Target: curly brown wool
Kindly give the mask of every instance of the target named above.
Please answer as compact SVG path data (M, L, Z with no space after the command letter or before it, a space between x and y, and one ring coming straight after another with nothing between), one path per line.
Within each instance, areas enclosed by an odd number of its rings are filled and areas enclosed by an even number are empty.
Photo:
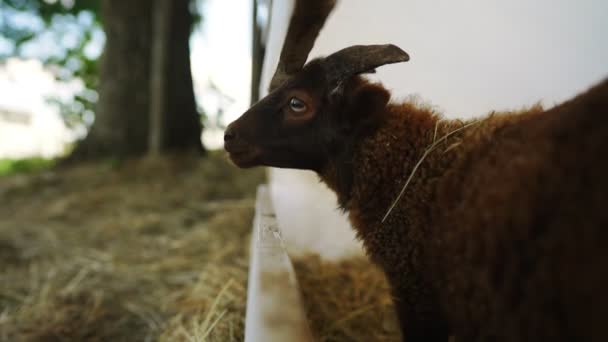
M356 80L354 89L346 92L356 104L347 116L360 115L357 108L363 108L374 121L373 129L357 136L346 163L330 161L320 173L321 179L336 192L369 256L383 268L391 284L403 330L408 341L446 341L450 333L461 341L608 341L608 265L608 96L608 80L570 101L546 111L538 107L513 113L495 113L450 137L424 160L401 198L384 223L382 219L425 150L437 138L466 124L458 121L443 121L439 114L411 103L387 104L388 92L383 87Z

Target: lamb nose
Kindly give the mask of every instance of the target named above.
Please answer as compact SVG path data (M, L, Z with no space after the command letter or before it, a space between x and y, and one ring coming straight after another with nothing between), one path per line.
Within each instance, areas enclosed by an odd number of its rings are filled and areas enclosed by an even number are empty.
M224 141L227 142L235 139L236 137L236 135L234 131L231 127L228 127L225 132L224 137Z

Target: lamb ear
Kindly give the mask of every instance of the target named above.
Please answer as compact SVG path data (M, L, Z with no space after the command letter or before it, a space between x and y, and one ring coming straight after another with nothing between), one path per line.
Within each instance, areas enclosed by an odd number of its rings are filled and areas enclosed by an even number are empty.
M348 108L348 112L352 119L357 119L366 117L377 112L386 106L390 99L390 93L383 87L376 85L366 85L357 89L351 93L352 98L349 102L350 108Z
M383 45L356 45L340 50L325 58L324 62L326 69L327 78L330 83L337 86L347 79L356 75L374 70L378 67L389 64L404 62L409 61L409 55L397 46L389 44Z

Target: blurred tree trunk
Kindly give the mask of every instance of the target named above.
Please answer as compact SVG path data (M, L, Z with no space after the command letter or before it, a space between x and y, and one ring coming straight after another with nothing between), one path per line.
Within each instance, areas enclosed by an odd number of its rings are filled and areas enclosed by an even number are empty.
M86 159L104 157L142 156L150 150L150 131L151 123L150 119L152 54L153 35L158 31L153 28L153 9L159 7L147 0L103 0L101 8L102 21L106 35L106 45L100 61L100 70L99 101L97 105L95 121L88 135L75 149L71 159ZM169 16L168 49L167 58L163 73L165 96L160 102L163 107L161 111L160 125L162 129L159 150L164 151L203 150L200 141L201 126L195 103L190 68L189 40L192 23L192 18L189 9L189 0L173 0L170 13L164 13Z
M200 138L202 129L200 116L197 110L193 87L193 82L191 70L189 41L193 24L193 20L189 5L191 0L171 0L171 21L169 37L168 58L168 66L166 70L167 92L163 125L164 131L162 135L163 139L162 146L165 151L180 151L193 149L204 151Z
M172 16L166 14L172 12L172 0L156 0L152 2L153 6L153 36L151 49L150 94L150 108L149 154L155 156L159 155L163 152L164 130L163 126L166 119L167 87L167 70L169 66L168 61L169 36L171 31Z

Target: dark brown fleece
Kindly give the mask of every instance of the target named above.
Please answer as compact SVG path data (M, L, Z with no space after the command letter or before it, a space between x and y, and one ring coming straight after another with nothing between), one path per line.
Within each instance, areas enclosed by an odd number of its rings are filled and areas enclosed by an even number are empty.
M404 332L411 340L446 341L448 334L454 334L459 341L608 341L608 265L608 80L598 86L570 101L547 111L536 108L523 112L494 114L450 137L424 160L400 201L385 222L381 220L434 136L440 137L465 123L454 121L440 121L440 115L410 103L383 105L371 111L379 125L355 144L349 166L331 165L320 177L336 191L370 257L384 269L392 286ZM349 177L349 187L337 186L344 183L339 177ZM369 90L378 93L378 85Z

